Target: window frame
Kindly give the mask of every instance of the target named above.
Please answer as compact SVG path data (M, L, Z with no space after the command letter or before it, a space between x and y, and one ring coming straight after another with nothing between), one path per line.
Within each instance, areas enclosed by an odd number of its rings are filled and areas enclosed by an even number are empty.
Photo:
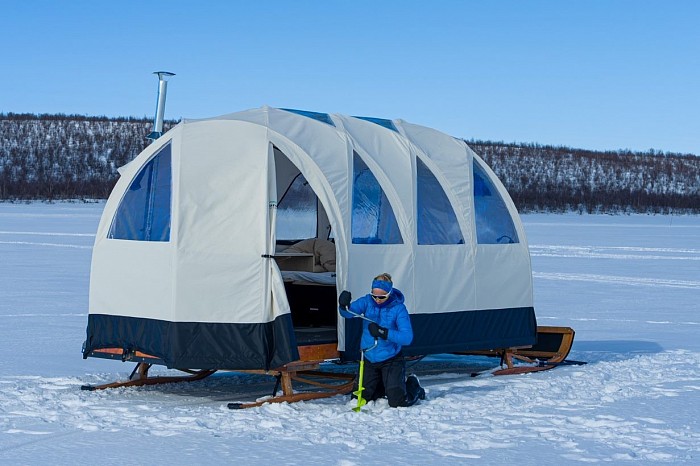
M364 159L357 151L353 150L350 202L350 236L352 244L363 245L389 245L404 244L405 240L397 219L396 212L394 208L378 178ZM374 237L369 236L365 237L355 236L358 232L355 230L356 224L356 183L360 176L370 176L373 183L378 190L379 199L377 203L371 204L376 207L376 216L373 217L376 232ZM389 235L385 237L379 235L379 227L383 225L382 219L389 228ZM364 167L361 173L356 172L357 161L359 161ZM390 213L390 218L383 218L382 211ZM383 209L384 205L388 206L388 210Z
M509 208L508 204L490 175L485 163L474 157L473 160L472 172L474 221L474 225L476 236L476 243L480 245L507 244L518 244L521 242L516 222ZM488 196L477 196L476 190L477 188L476 176L483 177L484 186L490 191L490 197L497 200L497 205L502 207L500 211L506 213L511 231L495 237L498 233L493 234L494 238L486 238L488 232L483 228L480 229L480 225L485 225L480 221L486 218L490 218L479 213L483 210L482 206L478 206L478 199L484 199ZM503 238L507 238L511 241L504 242L498 241ZM492 222L486 224L490 227L495 224ZM480 231L481 233L481 239L485 241L480 241ZM512 233L513 237L507 234Z
M449 245L462 245L466 244L465 236L459 221L459 218L452 202L444 186L434 171L430 169L427 163L416 155L416 184L415 188L416 198L416 203L415 207L416 211L416 243L420 246ZM458 242L421 242L421 237L422 231L421 226L425 224L422 219L421 211L419 205L421 200L420 181L420 166L425 167L425 173L430 175L440 189L442 197L449 207L456 229L460 237ZM423 235L427 234L424 230Z
M311 237L309 236L305 236L301 238L279 238L279 218L280 210L285 210L280 208L292 187L301 176L304 179L311 192L314 194L315 202L314 210L315 212L315 222L314 237L318 237L319 233L319 225L318 220L320 201L316 193L302 172L300 171L291 181L277 203L277 218L275 228L275 233L278 241L283 244L287 242L296 242Z
M142 164L136 174L130 179L127 187L119 201L113 215L107 234L107 239L114 240L159 243L166 243L171 241L172 227L173 195L173 171L172 140L168 140ZM134 184L150 167L152 182L151 186L152 190L146 193L143 204L143 237L128 237L131 232L127 231L118 231L117 228L124 228L117 224L130 218L119 220L122 214L122 207L126 208L125 204ZM161 239L153 239L152 234L154 221L158 218L154 216L159 193L158 188L158 181L161 176L159 159L154 171L153 165L159 157L163 156L166 149L168 161L168 196L167 223L163 225L160 235Z

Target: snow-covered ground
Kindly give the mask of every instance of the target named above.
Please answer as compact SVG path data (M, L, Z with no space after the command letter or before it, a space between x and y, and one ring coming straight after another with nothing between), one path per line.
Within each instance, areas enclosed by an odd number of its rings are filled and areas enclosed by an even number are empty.
M471 378L466 366L474 361L452 356L431 357L412 367L426 388L429 399L412 408L390 409L384 401L369 404L361 413L351 412L352 403L343 397L291 404L277 404L241 411L228 411L226 401L253 399L270 393L273 382L265 377L228 373L190 384L85 392L79 386L127 377L133 364L93 359L83 360L80 351L85 332L91 245L103 204L0 204L0 464L201 464L206 463L351 465L356 464L532 464L598 462L617 464L658 462L700 464L700 217L634 216L524 215L533 260L536 311L539 325L571 326L577 331L571 359L589 361L585 366L568 366L524 376Z

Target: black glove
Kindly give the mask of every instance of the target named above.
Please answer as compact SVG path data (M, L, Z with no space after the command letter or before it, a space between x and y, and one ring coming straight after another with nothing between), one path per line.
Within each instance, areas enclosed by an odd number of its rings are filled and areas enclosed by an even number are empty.
M369 324L368 328L370 335L374 337L375 338L381 338L385 340L387 339L388 335L388 329L377 324L373 322Z
M345 291L341 292L341 293L338 300L340 308L346 311L351 302L351 294L350 292L345 290Z

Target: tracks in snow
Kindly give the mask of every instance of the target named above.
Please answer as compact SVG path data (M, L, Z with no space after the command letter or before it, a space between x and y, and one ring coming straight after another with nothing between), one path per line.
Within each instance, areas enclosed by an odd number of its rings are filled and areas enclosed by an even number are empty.
M696 289L700 290L700 281L680 280L623 276L593 274L567 273L533 272L533 277L539 279L567 281L576 281L626 285L633 286L642 286L661 287L691 289Z
M700 249L686 248L659 248L624 246L579 246L557 245L530 245L529 249L532 257L573 258L596 259L637 260L681 260L700 261Z
M0 238L19 237L23 240L16 240L12 241L6 240L0 240L0 245L9 245L32 246L69 248L80 249L92 249L92 240L96 235L89 233L55 232L21 231L10 231L4 230L0 232ZM91 240L89 245L83 244L74 244L65 242L27 241L27 237L48 237L60 241L63 239L81 239L85 238Z

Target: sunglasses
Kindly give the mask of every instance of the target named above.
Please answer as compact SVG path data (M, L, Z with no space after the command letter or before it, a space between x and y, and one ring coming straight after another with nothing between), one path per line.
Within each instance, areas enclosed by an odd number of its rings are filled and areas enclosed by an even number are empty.
M388 298L389 296L389 294L383 295L379 295L371 294L371 297L376 300L384 300Z

